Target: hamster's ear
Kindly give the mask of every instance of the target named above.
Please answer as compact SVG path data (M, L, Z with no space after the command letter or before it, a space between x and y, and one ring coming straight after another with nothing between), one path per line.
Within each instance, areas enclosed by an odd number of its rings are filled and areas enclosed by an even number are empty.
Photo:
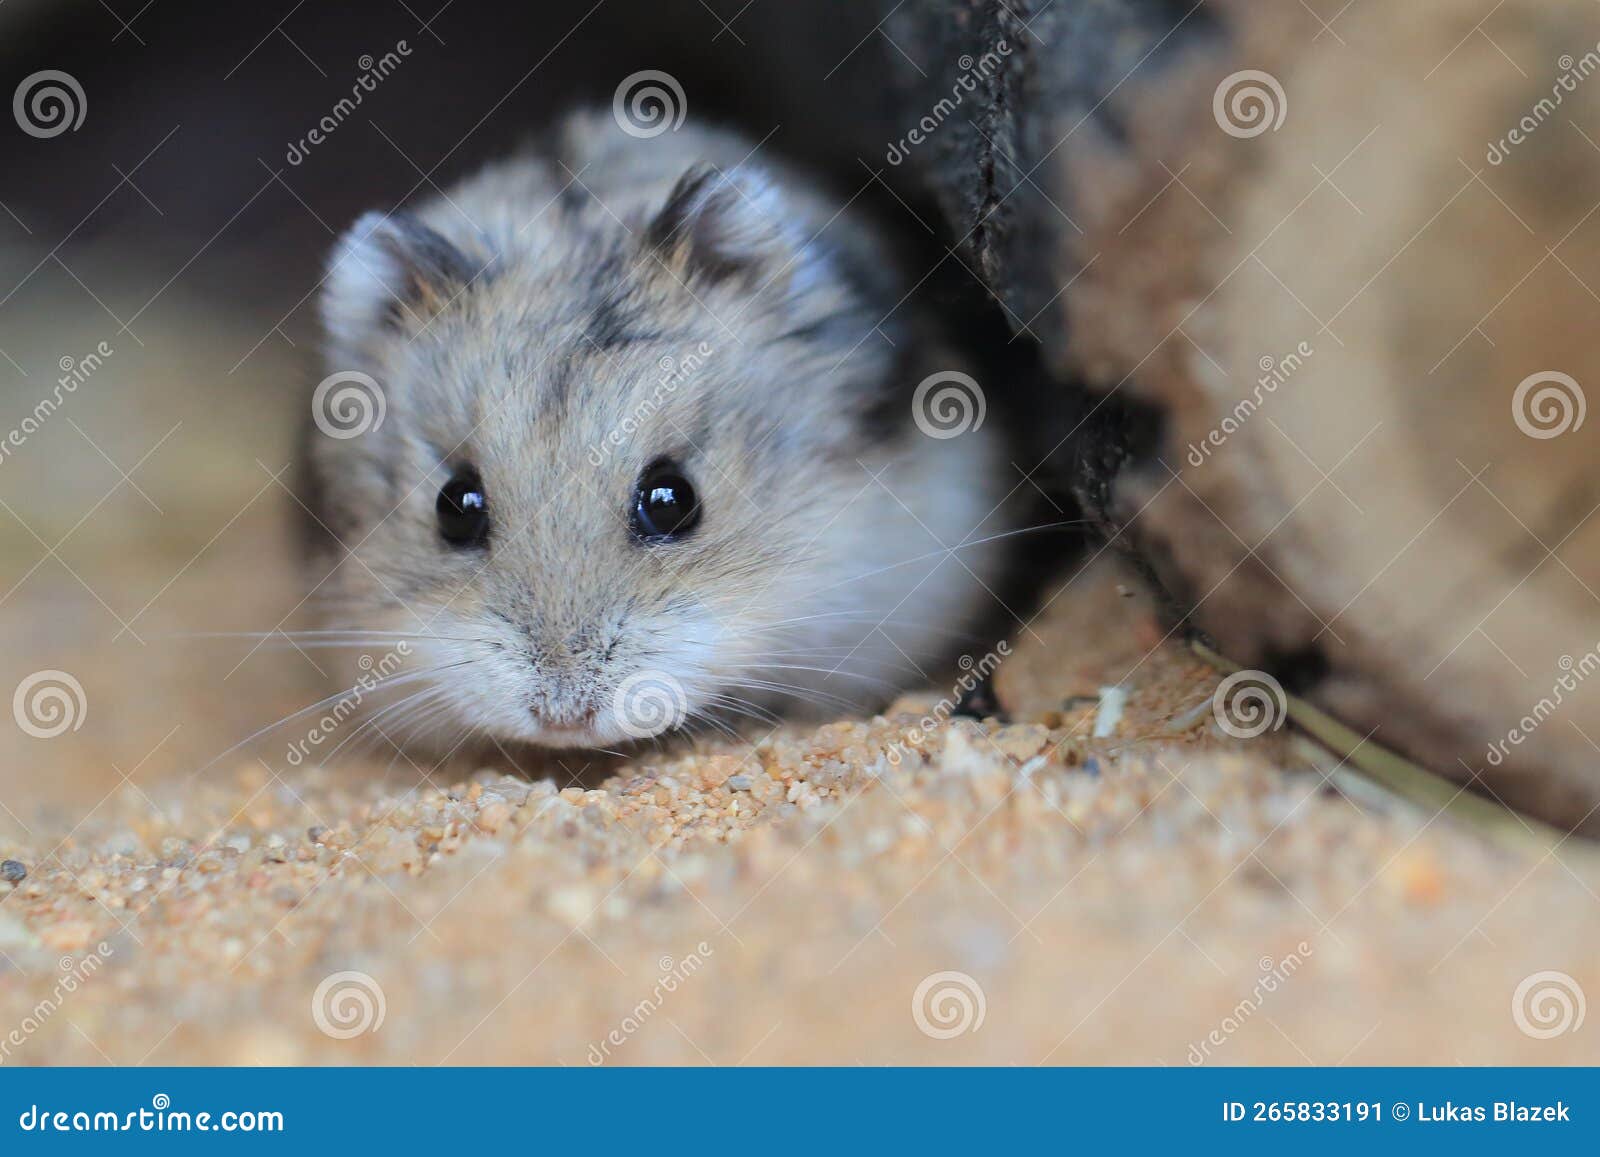
M410 213L399 211L386 216L375 212L364 214L341 238L332 255L320 305L324 323L332 340L346 348L357 347L385 326L400 329L423 322L483 272L486 261L475 261L449 240Z
M645 232L645 242L663 262L707 283L735 279L754 288L785 279L803 263L803 238L796 237L785 200L765 178L746 172L727 173L702 165L685 173Z

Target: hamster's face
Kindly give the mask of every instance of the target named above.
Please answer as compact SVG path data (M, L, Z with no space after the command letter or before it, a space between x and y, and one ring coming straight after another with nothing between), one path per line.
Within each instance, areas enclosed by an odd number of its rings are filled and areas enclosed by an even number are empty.
M651 200L624 208L559 197L531 232L492 187L410 215L362 218L336 254L323 305L331 337L327 378L313 403L311 508L337 541L337 566L314 593L331 627L407 644L414 714L451 731L565 747L610 745L660 733L707 712L753 710L802 605L846 573L831 553L830 528L868 483L859 461L885 450L872 409L881 402L894 351L873 330L881 319L837 276L830 258L793 233L780 200L764 183L693 171Z

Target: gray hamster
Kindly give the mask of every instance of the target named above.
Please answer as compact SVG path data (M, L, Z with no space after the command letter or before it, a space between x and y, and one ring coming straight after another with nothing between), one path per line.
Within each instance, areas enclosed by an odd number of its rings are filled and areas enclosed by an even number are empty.
M328 376L317 388L306 436L306 505L326 533L311 553L313 600L331 642L399 650L405 662L378 668L403 697L384 708L399 733L447 747L469 734L557 747L597 747L659 734L687 724L867 709L929 679L992 610L1014 487L997 422L986 422L984 393L928 324L903 305L913 284L851 207L735 134L691 124L646 139L597 110L567 117L540 148L500 163L406 211L362 216L336 246L321 293Z

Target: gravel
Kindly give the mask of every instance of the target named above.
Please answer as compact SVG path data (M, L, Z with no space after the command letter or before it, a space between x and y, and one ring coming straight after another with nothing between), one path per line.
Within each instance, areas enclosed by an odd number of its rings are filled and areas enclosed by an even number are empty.
M882 715L646 750L583 780L558 763L533 782L496 767L413 770L392 754L329 768L276 769L248 755L197 778L143 783L2 848L30 865L0 905L0 1029L22 1024L68 969L88 975L5 1063L594 1063L1193 1063L1196 1049L1207 1063L1550 1063L1594 1058L1581 1033L1539 1040L1517 1029L1510 1000L1522 978L1551 969L1600 994L1600 869L1574 840L1544 860L1499 849L1455 823L1376 794L1358 805L1326 785L1335 762L1276 732L1249 742L1218 737L1206 712L1176 734L1169 724L1218 683L1216 674L1163 635L1146 602L1116 594L1117 573L1104 566L1073 585L998 671L996 689L1013 723L957 719L911 742L941 690L906 697ZM335 972L382 994L382 1027L338 1038L320 1029L312 999ZM981 1031L924 1032L936 1008L913 1005L924 983L970 985L987 1009ZM1116 735L1092 738L1098 687L1128 689Z

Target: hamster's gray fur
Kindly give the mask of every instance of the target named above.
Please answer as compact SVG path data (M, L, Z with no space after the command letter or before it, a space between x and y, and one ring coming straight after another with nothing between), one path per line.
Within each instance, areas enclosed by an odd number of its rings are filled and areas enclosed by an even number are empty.
M551 746L600 746L656 733L684 722L820 706L829 711L870 707L927 678L991 610L1012 488L997 429L968 408L959 436L931 436L913 417L913 393L926 377L962 366L902 305L912 286L852 210L734 134L688 125L646 140L629 134L606 112L569 116L539 150L505 161L403 213L364 215L335 248L321 298L328 375L367 375L382 395L361 434L308 424L308 506L328 535L312 553L315 600L329 629L409 652L406 688L420 693L392 721L448 746L469 732ZM702 520L681 542L642 542L629 518L641 470L672 458L696 489ZM442 538L435 506L442 485L466 465L480 473L490 519L486 544L462 550Z

